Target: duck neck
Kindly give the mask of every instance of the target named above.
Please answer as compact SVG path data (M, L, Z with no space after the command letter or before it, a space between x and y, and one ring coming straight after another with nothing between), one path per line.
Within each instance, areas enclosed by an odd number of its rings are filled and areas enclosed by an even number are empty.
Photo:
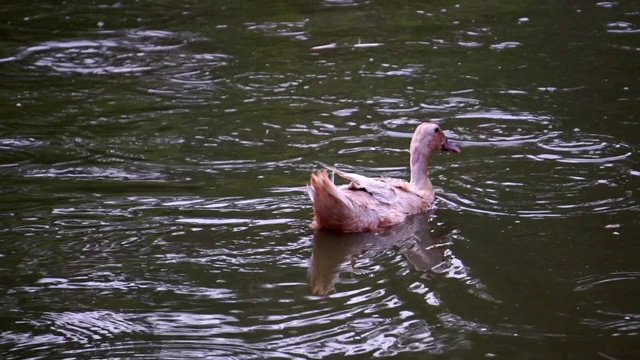
M410 164L411 178L410 183L417 188L421 190L432 190L432 185L429 176L428 163L430 155L430 152L422 152L416 147L412 147L410 157Z

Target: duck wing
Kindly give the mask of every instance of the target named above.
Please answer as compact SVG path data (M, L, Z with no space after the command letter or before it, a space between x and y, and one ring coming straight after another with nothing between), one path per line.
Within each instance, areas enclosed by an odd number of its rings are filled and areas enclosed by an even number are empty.
M381 203L389 205L397 204L401 193L411 192L412 193L408 187L408 183L402 180L387 178L372 178L352 173L348 173L332 168L331 171L343 178L352 181L347 187L348 190L354 190L365 191L370 194L373 198Z

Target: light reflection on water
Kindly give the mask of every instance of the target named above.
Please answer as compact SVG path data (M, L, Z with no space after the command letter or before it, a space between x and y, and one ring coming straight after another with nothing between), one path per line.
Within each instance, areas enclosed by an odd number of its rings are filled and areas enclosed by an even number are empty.
M639 166L634 118L623 110L637 100L626 63L618 62L600 72L562 67L571 61L546 40L545 29L576 21L570 17L547 27L542 16L514 11L489 21L470 4L444 7L410 3L402 8L365 1L325 1L318 9L267 9L258 15L236 5L211 10L200 4L139 9L126 2L86 9L101 15L75 14L72 9L3 22L24 40L5 43L0 66L4 86L0 144L0 194L0 291L0 357L7 359L61 357L129 358L256 357L309 358L350 355L391 356L412 351L446 357L561 357L567 353L614 358L633 353L640 326L632 292L639 280L632 238L637 231ZM339 235L313 232L308 228L312 209L304 189L309 173L325 163L368 175L407 178L408 143L415 126L425 118L436 120L464 150L459 156L434 155L430 173L440 199L435 210L379 234ZM621 5L611 1L584 10L600 24L599 37L566 30L561 48L610 64L611 56L598 57L594 49L612 48L628 57L637 31L637 12L611 12ZM89 29L48 34L46 23L58 13L78 21L89 18ZM369 26L368 15L383 20L390 9L402 22L383 29ZM123 6L134 21L109 17L104 13ZM576 120L601 104L608 112ZM618 101L607 105L606 92ZM218 17L228 10L236 17Z

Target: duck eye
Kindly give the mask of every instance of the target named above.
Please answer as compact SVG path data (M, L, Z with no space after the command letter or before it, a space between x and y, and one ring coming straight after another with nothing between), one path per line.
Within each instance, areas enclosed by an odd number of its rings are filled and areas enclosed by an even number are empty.
M435 128L434 133L437 133L441 130L439 128Z

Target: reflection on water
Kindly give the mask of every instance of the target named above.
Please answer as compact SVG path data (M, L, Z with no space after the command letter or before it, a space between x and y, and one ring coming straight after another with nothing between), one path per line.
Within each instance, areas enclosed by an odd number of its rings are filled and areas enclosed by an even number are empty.
M428 277L427 271L431 270L445 261L445 247L447 243L437 239L432 239L429 223L429 213L423 213L410 217L403 223L379 233L369 233L343 234L326 231L315 231L313 242L313 253L309 267L309 276L313 294L328 295L335 290L335 284L338 279L341 268L346 260L350 265L350 272L357 272L356 266L358 262L367 261L376 254L392 248L404 255L417 271L421 272Z
M0 40L0 338L0 358L319 358L345 355L462 358L500 357L505 358L638 358L639 315L637 305L640 166L637 109L638 8L631 2L505 4L501 2L420 3L338 0L280 3L218 1L149 2L124 0L110 4L12 2L0 14L4 37ZM438 155L430 174L439 199L433 213L421 214L379 234L314 233L309 227L312 209L304 188L311 172L324 163L367 175L408 178L408 143L415 126L426 118L444 125L450 137L469 150L457 158Z

